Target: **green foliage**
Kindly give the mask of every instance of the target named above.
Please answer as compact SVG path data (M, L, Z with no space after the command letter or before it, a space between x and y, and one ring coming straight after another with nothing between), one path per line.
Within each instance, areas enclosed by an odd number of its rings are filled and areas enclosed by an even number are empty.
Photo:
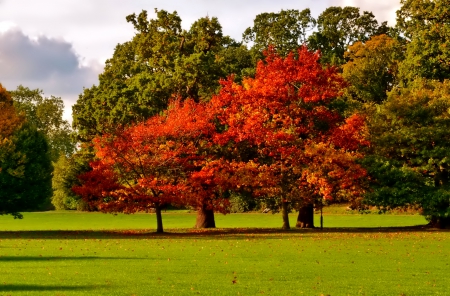
M24 115L28 123L36 127L37 130L41 132L46 136L50 150L51 160L56 162L60 154L71 155L75 149L75 145L71 138L72 131L69 122L63 119L64 104L62 98L52 96L49 98L43 96L43 91L38 89L32 90L21 85L14 91L10 92L16 109Z
M246 29L243 34L243 41L247 43L253 43L251 50L255 62L263 58L262 52L272 45L281 56L286 56L289 52L297 50L300 46L305 44L307 39L307 33L315 27L316 21L311 15L310 9L305 9L301 11L293 9L288 10L282 10L277 13L263 13L256 16L253 26Z
M42 205L48 201L52 193L51 185L52 169L49 149L46 138L42 132L36 130L35 126L26 123L13 134L12 141L14 148L1 155L0 162L0 214L11 214L19 218L21 217L19 211L38 209Z
M400 77L407 83L411 82L417 77L421 77L431 79L436 79L442 81L450 78L450 9L448 0L401 0L402 7L397 12L397 25L399 29L409 41L406 47L406 58L400 69Z
M255 200L250 194L240 193L232 193L229 199L230 207L230 213L242 213L254 210L254 209L256 205Z
M249 58L244 48L234 42L228 37L223 37L221 25L216 18L204 17L194 22L188 31L181 30L181 20L176 12L170 13L163 10L156 10L156 19L148 19L147 12L143 11L138 15L134 14L127 16L127 21L133 24L136 30L136 34L131 41L117 45L112 58L107 60L104 72L99 77L100 84L84 90L73 108L73 125L77 130L79 141L89 142L93 137L119 125L126 125L140 122L166 109L170 99L174 97L182 99L191 98L197 101L209 99L219 88L219 79L233 73L224 71L233 71L241 78L241 67L247 67ZM234 52L239 55L234 57Z
M58 210L70 209L71 210L87 211L92 210L86 203L82 201L80 196L76 195L72 190L73 187L81 184L78 178L79 175L88 171L91 169L89 163L93 157L89 149L81 149L69 157L62 154L54 165L55 170L53 174L52 185L53 190L52 203L54 207Z
M450 221L449 168L450 151L448 145L450 138L450 81L441 82L418 79L408 88L395 89L390 92L388 99L383 105L378 106L370 120L369 125L372 135L373 153L377 156L368 160L369 171L377 180L374 193L369 194L368 202L384 207L418 205L422 207L425 215L430 215L432 219L437 220L436 225L443 227Z
M74 164L73 166L74 159L73 157L69 158L65 155L61 155L56 163L54 163L54 169L52 181L53 194L52 199L52 203L56 210L70 210L76 209L80 199L77 195L75 195L71 189L73 185L73 183L77 182L76 175L78 172L74 170Z
M328 7L317 19L317 31L312 33L308 39L308 45L310 49L316 50L320 50L322 54L321 60L322 64L341 65L345 62L344 58L344 54L348 46L357 41L365 42L372 36L385 33L389 30L385 21L380 26L374 16L371 12L364 11L361 15L358 7Z
M367 103L380 103L387 99L387 92L391 90L397 83L398 64L402 59L402 51L400 43L394 39L383 34L372 37L364 43L359 41L348 47L344 55L347 61L343 66L343 76L350 84L346 90L345 97L349 99Z

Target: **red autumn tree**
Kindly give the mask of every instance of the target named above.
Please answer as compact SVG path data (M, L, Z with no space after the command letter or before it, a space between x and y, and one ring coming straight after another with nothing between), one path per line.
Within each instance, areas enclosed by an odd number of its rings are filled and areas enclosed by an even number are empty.
M153 117L145 122L94 140L98 160L91 164L93 170L81 176L84 185L74 189L89 202L104 212L135 212L156 208L158 231L162 231L161 206L170 203L194 206L198 211L196 228L215 227L214 211L227 212L228 208L227 194L231 191L243 190L278 201L283 213L283 228L289 228L288 212L290 203L297 203L302 210L318 200L338 198L355 199L362 191L360 183L366 172L354 162L360 156L356 150L367 143L364 138L364 120L358 114L346 119L331 107L333 101L339 94L345 83L334 68L323 69L318 62L319 55L310 52L305 48L300 48L296 58L292 53L283 59L269 49L266 60L258 64L255 78L243 80L243 86L233 83L232 78L222 82L222 89L208 104L196 103L191 100L173 102L164 115Z
M97 161L90 163L93 170L80 176L83 185L73 189L89 203L104 212L121 212L130 213L155 209L157 218L157 232L163 232L161 209L166 204L190 205L198 209L196 228L215 227L214 211L227 212L227 201L224 197L233 179L230 163L215 155L212 140L212 136L216 129L211 114L204 104L188 100L182 103L178 101L173 102L164 115L155 116L140 124L123 129L119 129L113 134L94 139Z
M161 210L164 205L171 203L182 203L182 193L185 188L185 170L191 162L195 162L194 148L192 140L201 137L202 133L208 133L208 126L203 123L201 116L185 117L190 114L203 114L203 112L194 108L195 103L189 101L182 105L178 103L172 105L165 115L155 116L140 124L122 129L117 129L114 134L108 134L94 140L94 144L97 160L91 163L92 170L80 176L83 186L75 187L74 191L90 204L105 212L118 212L133 213L139 211L155 210L157 219L157 232L163 232L163 228ZM202 108L198 104L196 108Z
M313 227L311 204L318 199L329 199L338 198L355 199L362 193L361 182L367 172L354 161L361 156L357 151L360 146L367 145L364 135L364 119L358 115L345 119L333 108L333 100L339 96L345 84L335 68L323 68L318 62L320 56L304 48L299 48L297 57L292 53L285 58L278 56L272 49L268 50L266 60L259 62L254 79L245 79L241 85L233 83L231 79L222 82L222 88L219 94L212 99L211 104L224 131L215 135L215 142L232 150L238 147L253 147L251 161L271 172L270 174L259 174L252 184L260 185L260 191L273 198L278 197L282 212L284 229L289 229L288 209L290 202L299 204L300 213L305 212L305 208L309 208L307 220L297 223L302 227ZM271 175L270 181L265 177Z

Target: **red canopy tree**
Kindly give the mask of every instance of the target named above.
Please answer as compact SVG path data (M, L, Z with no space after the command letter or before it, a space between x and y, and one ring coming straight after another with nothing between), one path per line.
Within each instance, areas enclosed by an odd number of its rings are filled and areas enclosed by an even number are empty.
M92 170L80 176L83 186L74 187L75 192L83 197L88 203L105 212L118 212L133 213L139 211L155 210L157 219L157 232L163 232L161 208L168 203L185 204L185 192L187 188L186 175L191 170L195 169L196 163L202 158L198 154L198 142L213 130L214 126L207 119L204 106L187 100L184 104L175 101L164 115L155 116L144 122L137 125L117 130L112 134L107 134L94 140L94 144L97 160L91 163Z
M215 227L214 211L227 212L229 203L224 197L236 181L236 176L242 175L236 165L218 156L217 149L212 141L216 128L211 111L205 104L187 100L183 102L174 101L164 115L155 116L140 124L122 129L117 129L114 134L108 134L94 140L97 160L91 163L92 170L80 176L83 186L74 187L74 191L92 206L104 212L118 212L133 213L139 211L155 210L157 218L157 232L163 232L161 209L166 204L190 205L198 209L196 228Z
M240 86L230 79L222 82L222 88L219 94L212 99L211 106L215 110L218 121L224 127L224 131L215 135L215 143L234 149L238 146L254 147L252 162L272 172L268 174L259 174L252 184L259 184L267 196L278 197L282 212L284 229L289 229L288 210L290 202L299 204L300 214L305 212L305 208L309 210L304 222L299 214L299 227L313 227L311 204L318 199L330 199L337 198L356 199L363 191L361 184L366 174L365 170L355 162L361 156L357 151L360 146L369 144L365 139L364 118L356 114L345 120L333 107L333 100L340 95L345 83L335 67L323 68L318 62L320 54L310 52L304 47L299 49L297 58L292 52L285 58L278 56L272 49L268 50L265 62L259 62L254 79L246 78ZM272 175L270 181L263 176Z
M300 208L307 207L318 199L346 198L355 199L362 191L360 183L366 172L354 162L360 156L356 150L367 143L364 138L364 119L357 115L345 119L332 109L332 100L339 95L345 83L334 68L323 69L318 62L319 55L310 52L305 48L300 48L297 57L291 54L284 58L269 50L266 60L258 64L255 78L243 80L243 86L233 83L232 78L222 82L222 91L208 103L204 104L188 100L182 103L174 101L164 115L154 117L143 123L124 129L117 130L114 135L106 135L94 141L98 160L92 163L92 171L81 176L84 185L74 190L102 211L131 213L155 208L157 214L158 230L162 232L161 206L168 203L182 204L196 207L198 211L196 228L215 227L214 211L227 212L228 206L227 195L229 191L247 190L258 196L270 197L279 201L283 215L283 228L290 228L288 217L289 203L298 203ZM314 225L308 221L304 226Z

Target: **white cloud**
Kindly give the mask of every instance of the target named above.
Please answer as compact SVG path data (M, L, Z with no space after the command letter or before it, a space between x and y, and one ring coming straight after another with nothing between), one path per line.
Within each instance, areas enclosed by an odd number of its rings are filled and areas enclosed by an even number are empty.
M330 6L350 6L359 7L361 11L370 11L374 14L378 21L380 23L384 21L388 21L388 25L394 26L396 22L396 11L401 7L400 0L379 0L375 1L357 0L330 0Z
M42 89L47 96L53 95L62 97L65 102L66 108L64 117L71 120L71 106L75 101L84 88L97 83L97 76L102 70L102 66L94 62L81 64L81 59L75 52L71 43L64 40L51 38L41 35L34 38L26 35L16 27L13 27L0 34L0 82L8 89L13 90L20 84L33 89L37 88Z

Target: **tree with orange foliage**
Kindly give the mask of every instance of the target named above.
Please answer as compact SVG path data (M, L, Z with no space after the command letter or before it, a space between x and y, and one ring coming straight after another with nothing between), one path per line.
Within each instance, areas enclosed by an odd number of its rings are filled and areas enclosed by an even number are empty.
M162 232L161 206L170 203L194 206L198 211L196 228L215 227L214 211L227 212L229 191L246 191L258 196L277 200L282 209L284 228L290 228L288 218L289 203L298 202L302 208L319 199L345 198L352 199L358 197L362 190L360 183L366 171L354 162L360 157L356 150L367 143L364 138L364 119L357 115L345 119L332 109L331 102L340 92L344 84L335 68L323 69L318 62L319 56L303 48L298 51L298 58L291 54L284 58L279 57L273 50L268 52L266 60L258 65L255 79L245 79L242 86L235 83L230 79L222 82L222 90L207 103L197 103L191 100L173 102L164 115L155 116L143 123L116 131L113 135L104 135L94 141L98 160L91 164L93 170L81 176L84 184L74 190L87 201L106 212L134 212L156 208L158 231Z
M211 139L215 129L213 121L204 104L188 100L184 102L174 101L164 115L155 116L144 122L134 126L116 131L114 134L105 135L94 140L94 146L98 160L90 163L93 170L80 176L84 185L73 188L75 192L80 195L93 206L104 212L120 212L131 213L155 209L157 218L157 232L163 232L161 209L166 204L190 205L199 209L199 219L197 219L197 228L215 227L213 210L226 212L227 202L222 196L226 190L225 185L231 177L224 162L214 157Z
M219 94L212 99L211 104L216 111L219 123L224 127L224 131L215 136L216 143L235 150L237 146L254 147L251 161L271 172L257 177L252 183L260 185L262 191L271 198L279 197L277 204L281 207L284 229L289 229L288 211L290 203L298 203L301 209L307 207L311 209L307 221L299 221L298 227L313 227L311 205L319 199L345 198L350 199L358 198L363 191L361 184L366 174L365 170L355 162L361 155L357 152L360 147L369 144L365 139L364 118L358 114L346 119L333 109L333 100L340 95L345 84L335 67L323 68L318 62L320 56L304 47L299 49L297 58L292 52L285 58L280 57L273 49L269 49L265 61L258 64L255 79L245 79L242 86L233 83L231 79L222 82L222 88ZM263 178L271 175L271 180Z

